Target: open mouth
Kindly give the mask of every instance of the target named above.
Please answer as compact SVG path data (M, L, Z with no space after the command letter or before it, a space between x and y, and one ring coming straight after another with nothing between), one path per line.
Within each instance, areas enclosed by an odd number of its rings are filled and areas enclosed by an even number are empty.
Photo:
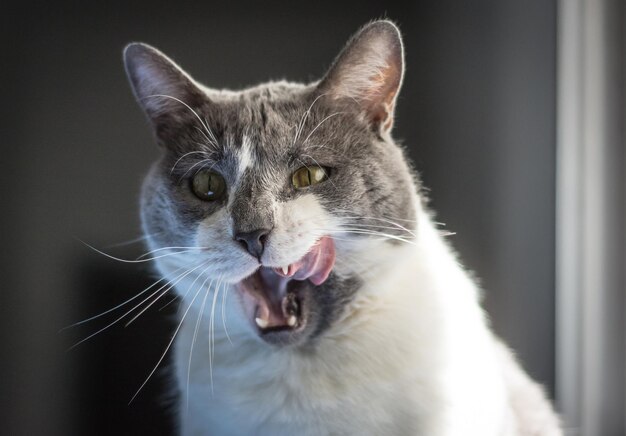
M308 252L300 260L280 268L271 268L262 266L253 274L239 283L246 312L262 334L277 332L291 332L303 329L306 322L306 314L303 306L304 302L300 291L305 280L318 287L326 281L335 264L335 247L332 238L324 236L314 244Z

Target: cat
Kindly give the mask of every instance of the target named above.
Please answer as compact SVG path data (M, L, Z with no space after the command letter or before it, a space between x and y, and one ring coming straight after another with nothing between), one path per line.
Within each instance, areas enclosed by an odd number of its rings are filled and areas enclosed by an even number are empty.
M185 435L300 435L561 436L559 420L541 387L525 374L511 352L491 331L479 303L478 288L434 223L419 182L404 153L391 137L395 105L404 75L403 43L397 25L384 19L366 24L352 37L321 80L308 84L270 82L236 92L210 89L200 84L157 49L135 42L124 48L125 68L135 96L149 120L162 153L144 180L141 196L141 221L156 267L167 286L173 285L182 302L174 347L173 370L177 384L180 432Z

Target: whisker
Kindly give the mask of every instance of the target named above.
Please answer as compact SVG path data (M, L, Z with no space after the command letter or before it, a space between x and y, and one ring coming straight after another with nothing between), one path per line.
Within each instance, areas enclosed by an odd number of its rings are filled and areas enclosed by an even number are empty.
M207 153L204 151L192 151L184 154L180 157L178 159L175 163L171 169L170 174L172 174L176 167L179 163L181 160L190 155L197 154L201 154L205 156L207 156Z
M156 94L152 95L146 96L146 98L155 97L159 97L168 98L178 102L183 105L193 113L200 123L205 129L208 134L210 132L210 130L207 123L206 125L205 123L200 117L195 110L191 108L188 104L181 100L175 97L167 95L161 94ZM205 138L210 142L209 137Z
M200 144L204 147L208 145L209 146L217 147L217 145L212 142L211 138L210 138L206 135L204 131L196 126L194 126L197 131L204 137L207 142L206 144Z
M192 358L194 346L203 314L207 299L212 283L212 281L206 289L199 313L196 323L190 349L188 366L187 377L186 402L186 410L188 413L189 397L189 393L190 375ZM208 279L208 276L201 285L200 289L204 288L205 283Z
M205 261L193 269L189 271L174 284L168 288L160 295L152 301L124 325L127 327L159 300L181 280L195 270L202 266L206 265L209 261ZM184 295L186 296L190 289L196 282L200 276L210 268L209 266L203 270L202 273L197 276L192 283L188 288L187 293Z
M105 311L98 314L82 320L65 327L59 331L63 331L83 324L93 320L97 319L122 307L138 298L153 287L164 280L165 280L165 277L162 277L140 292L132 297L121 303ZM173 272L175 273L181 270L186 267L182 266Z
M197 162L187 169L183 174L178 180L179 183L192 169L199 165L202 165L208 162L211 162L211 159L205 159ZM213 162L207 171L211 171L213 168L217 163L218 162Z
M158 311L160 312L162 311L180 298L180 295L176 293L175 293L173 297L166 303L160 307L159 307Z
M417 223L417 220L413 219L409 219L389 216L381 217L376 217L361 215L363 216L354 216L354 218L369 219L391 219L395 221L402 221L410 223ZM347 209L335 208L334 210L335 212L348 213L354 213L354 211Z
M173 249L182 250L188 250L184 252L186 252L196 250L204 250L208 248L206 247L188 246L172 246L168 247L162 247L157 249L151 250L137 257L135 260L138 260L143 258L151 254L153 254L157 252L168 250L175 250Z
M206 117L204 117L204 124L207 129L207 132L211 138L213 142L217 147L218 145L218 141L214 133L210 127Z
M187 289L185 293L182 295L182 300L184 301L187 297L191 291L191 289L198 279L204 275L208 269L210 269L211 265L210 265L206 268L198 275ZM170 304L174 301L179 298L181 298L178 294L175 298L162 307L163 308ZM202 285L203 287L206 282L206 281L210 279L210 276L207 276L203 282Z
M143 263L162 258L181 254L193 251L194 250L188 250L171 253L166 254L151 258L141 259L123 259L109 254L96 248L85 242L79 239L79 241L94 251L110 259L125 263Z
M382 216L376 216L356 215L343 215L342 218L364 219L368 219L379 220L399 226L399 224L395 221L403 221L415 224L417 221L415 220L404 219L398 218L393 218L393 220L388 217ZM350 212L349 210L344 212Z
M296 129L296 133L293 141L292 146L295 146L295 144L304 127L304 125L313 107L318 100L323 97L328 95L328 93L323 93L316 97L307 110L304 112L300 122L297 126Z
M394 227L390 226L375 224L369 224L354 222L346 222L345 225L349 225L354 227L359 226L357 227L372 228L377 229L400 230L402 230L397 227ZM412 236L414 234L410 231L406 230L404 231L411 233Z
M351 219L374 220L381 221L392 225L413 235L413 237L417 235L411 230L389 219L381 217L359 216L344 216L341 218ZM414 222L416 221L404 220L407 221Z
M224 330L225 333L227 338L231 345L233 344L228 332L226 325L226 314L225 310L226 298L228 293L229 287L226 287L225 291L222 294L222 322Z
M376 224L359 222L352 222L347 220L342 223L340 228L343 228L345 226L362 228L364 230L373 230L380 229L396 231L396 232L401 231L409 235L401 235L402 237L406 237L410 239L417 238L417 235L411 230L399 227L380 224Z
M70 351L81 344L95 336L106 330L117 323L123 319L146 302L151 298L158 294L162 289L167 288L157 299L159 298L167 292L177 283L188 274L195 269L205 263L202 263L193 269L186 271L162 286L125 313L104 327L91 334L70 347L67 351ZM168 285L176 280L172 285L168 287L168 286Z
M309 146L308 150L313 150L318 149L327 148L328 144L328 142L327 142L323 144L315 144L311 146Z
M210 354L209 352L210 360L209 364L211 388L212 395L214 395L213 372L213 359L215 350L214 323L214 315L216 302L218 294L219 294L220 286L224 282L219 283L214 292L209 324L209 342Z
M325 122L329 119L337 115L343 114L346 112L336 112L324 118L309 134L305 139L303 142L303 144L305 144L315 131Z
M191 308L195 300L202 289L198 289L192 300L189 304L178 325L172 337L158 361L146 379L135 393L130 400L128 404L130 405L140 392L150 379L157 369L165 357L177 335L184 321L187 314Z
M114 248L129 245L140 242L144 241L149 238L160 234L164 232L156 232L158 233L150 234L151 235L145 234L142 236L125 241L111 244L107 245L106 248Z
M328 233L340 233L361 234L365 235L378 236L384 239L391 239L396 240L407 243L412 245L416 245L414 241L408 240L401 237L380 232L373 231L362 229L358 229L342 228L337 230L329 229L324 229Z

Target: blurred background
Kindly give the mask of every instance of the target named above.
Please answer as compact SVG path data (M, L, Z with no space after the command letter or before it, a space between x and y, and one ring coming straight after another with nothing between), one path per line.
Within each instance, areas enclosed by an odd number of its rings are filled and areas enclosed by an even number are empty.
M67 352L69 347L115 320L115 315L67 330L60 329L116 305L143 289L154 277L149 267L116 263L88 249L79 240L126 259L144 252L140 243L119 244L139 237L138 194L142 177L157 154L146 120L131 96L121 61L121 48L130 41L145 41L163 50L206 86L236 89L271 79L309 81L320 77L351 34L370 19L387 17L397 22L405 38L407 70L398 105L394 136L403 142L430 193L437 217L454 235L451 240L469 269L477 275L484 290L484 304L495 330L515 349L526 370L556 399L571 435L624 435L624 198L624 7L622 1L381 1L307 2L82 2L65 0L54 2L3 2L0 7L2 58L0 73L2 87L0 175L2 247L0 304L2 433L13 435L50 435L173 434L167 370L157 374L129 406L128 402L156 362L171 336L175 305L150 310L128 328L114 326Z

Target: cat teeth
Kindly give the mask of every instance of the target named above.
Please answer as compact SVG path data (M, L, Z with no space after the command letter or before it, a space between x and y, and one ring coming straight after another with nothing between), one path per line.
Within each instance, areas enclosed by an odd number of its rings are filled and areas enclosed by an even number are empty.
M289 266L284 266L282 267L281 268L281 269L284 275L288 275L289 273Z
M256 323L259 328L264 329L268 327L268 321L259 317L256 317L255 320Z
M291 327L293 327L296 325L297 321L297 319L295 315L290 315L287 320L287 324Z

